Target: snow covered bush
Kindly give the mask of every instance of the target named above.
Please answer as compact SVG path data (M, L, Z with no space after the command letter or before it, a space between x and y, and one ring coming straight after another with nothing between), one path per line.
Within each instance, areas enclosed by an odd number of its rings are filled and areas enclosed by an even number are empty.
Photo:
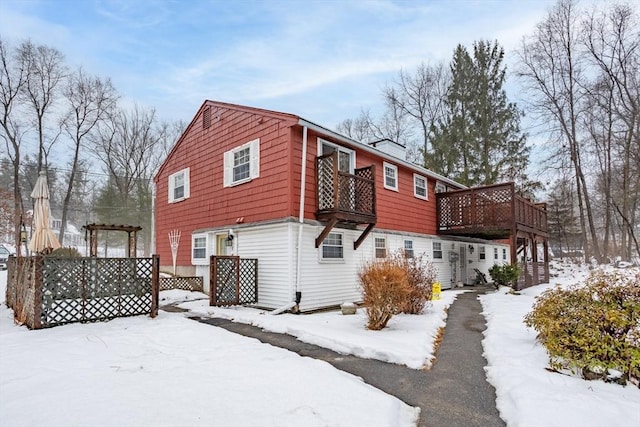
M437 272L432 263L425 260L423 255L419 255L411 258L405 256L404 250L400 250L393 254L391 258L401 268L406 271L408 284L410 291L406 298L399 308L400 312L408 314L419 314L431 303L432 293L432 286L435 280Z
M373 330L380 330L384 328L393 315L398 313L411 292L407 277L407 271L399 266L392 257L379 260L375 260L364 265L358 273L358 278L363 294L363 302L366 307L366 314L368 319L367 328Z
M574 285L565 289L557 288L548 290L538 297L532 311L525 316L525 324L537 330L538 337L549 353L551 368L558 370L568 369L573 372L578 372L586 379L613 379L624 384L629 378L636 384L640 379L640 273L627 274L620 272L606 272L598 270L591 273L583 285Z

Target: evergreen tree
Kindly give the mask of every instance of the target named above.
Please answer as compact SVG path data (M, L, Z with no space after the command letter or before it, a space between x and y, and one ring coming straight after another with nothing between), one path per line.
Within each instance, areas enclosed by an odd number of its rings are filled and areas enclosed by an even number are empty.
M491 184L502 181L514 181L523 186L528 180L524 174L528 161L529 149L526 145L525 136L521 133L519 121L522 114L514 103L509 103L503 88L507 71L503 65L504 49L496 42L478 41L473 44L473 58L464 46L458 45L454 52L450 68L451 82L447 93L445 117L434 128L433 151L425 154L425 167L470 186Z

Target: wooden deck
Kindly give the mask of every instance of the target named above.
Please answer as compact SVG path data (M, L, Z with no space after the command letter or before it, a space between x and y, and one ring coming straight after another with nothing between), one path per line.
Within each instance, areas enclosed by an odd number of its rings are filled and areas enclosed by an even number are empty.
M519 263L522 268L522 274L516 285L516 289L549 282L547 214L545 204L535 203L516 194L513 182L440 193L436 194L437 210L437 229L439 234L473 237L491 240L502 239L509 239L511 246L511 264ZM538 243L543 245L543 260L538 261Z

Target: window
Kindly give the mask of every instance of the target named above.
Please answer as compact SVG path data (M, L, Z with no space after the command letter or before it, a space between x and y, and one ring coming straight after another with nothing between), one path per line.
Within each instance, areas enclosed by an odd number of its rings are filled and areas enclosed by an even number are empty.
M385 258L387 255L386 242L386 238L382 237L376 237L375 240L375 257L378 258Z
M251 148L247 147L233 153L233 182L236 182L244 180L250 177L250 149Z
M194 235L192 245L192 262L196 263L194 262L205 260L206 262L207 254L207 239L206 235Z
M438 193L442 192L446 192L446 187L443 183L439 182L436 182L435 188L435 192Z
M189 186L189 168L185 168L169 176L169 187L168 191L169 203L174 203L188 198L190 194Z
M414 174L414 196L421 199L428 200L427 182L426 178L420 175Z
M55 229L60 229L62 224L62 221L60 220L54 220L56 219L52 220L52 228Z
M383 163L384 169L384 187L391 190L398 191L398 179L397 166L385 162Z
M494 260L498 260L498 248L494 248Z
M250 181L255 178L259 177L259 172L260 140L256 139L234 149L224 153L224 187L232 186L244 183Z
M441 242L432 242L433 258L436 259L442 259L442 246Z
M507 253L506 248L503 248L502 250L503 256L503 260L507 260Z
M344 255L343 250L343 237L341 233L329 233L322 244L322 259L327 260L342 260Z
M479 246L479 260L485 260L486 258L485 246Z
M406 258L414 258L413 240L404 240L404 254Z

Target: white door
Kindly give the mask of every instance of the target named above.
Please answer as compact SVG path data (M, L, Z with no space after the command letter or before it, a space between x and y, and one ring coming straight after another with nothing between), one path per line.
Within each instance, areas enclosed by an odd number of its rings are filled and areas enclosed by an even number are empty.
M465 245L460 245L459 252L459 261L460 271L459 280L462 284L466 284L467 282L467 266L466 253L466 249Z

